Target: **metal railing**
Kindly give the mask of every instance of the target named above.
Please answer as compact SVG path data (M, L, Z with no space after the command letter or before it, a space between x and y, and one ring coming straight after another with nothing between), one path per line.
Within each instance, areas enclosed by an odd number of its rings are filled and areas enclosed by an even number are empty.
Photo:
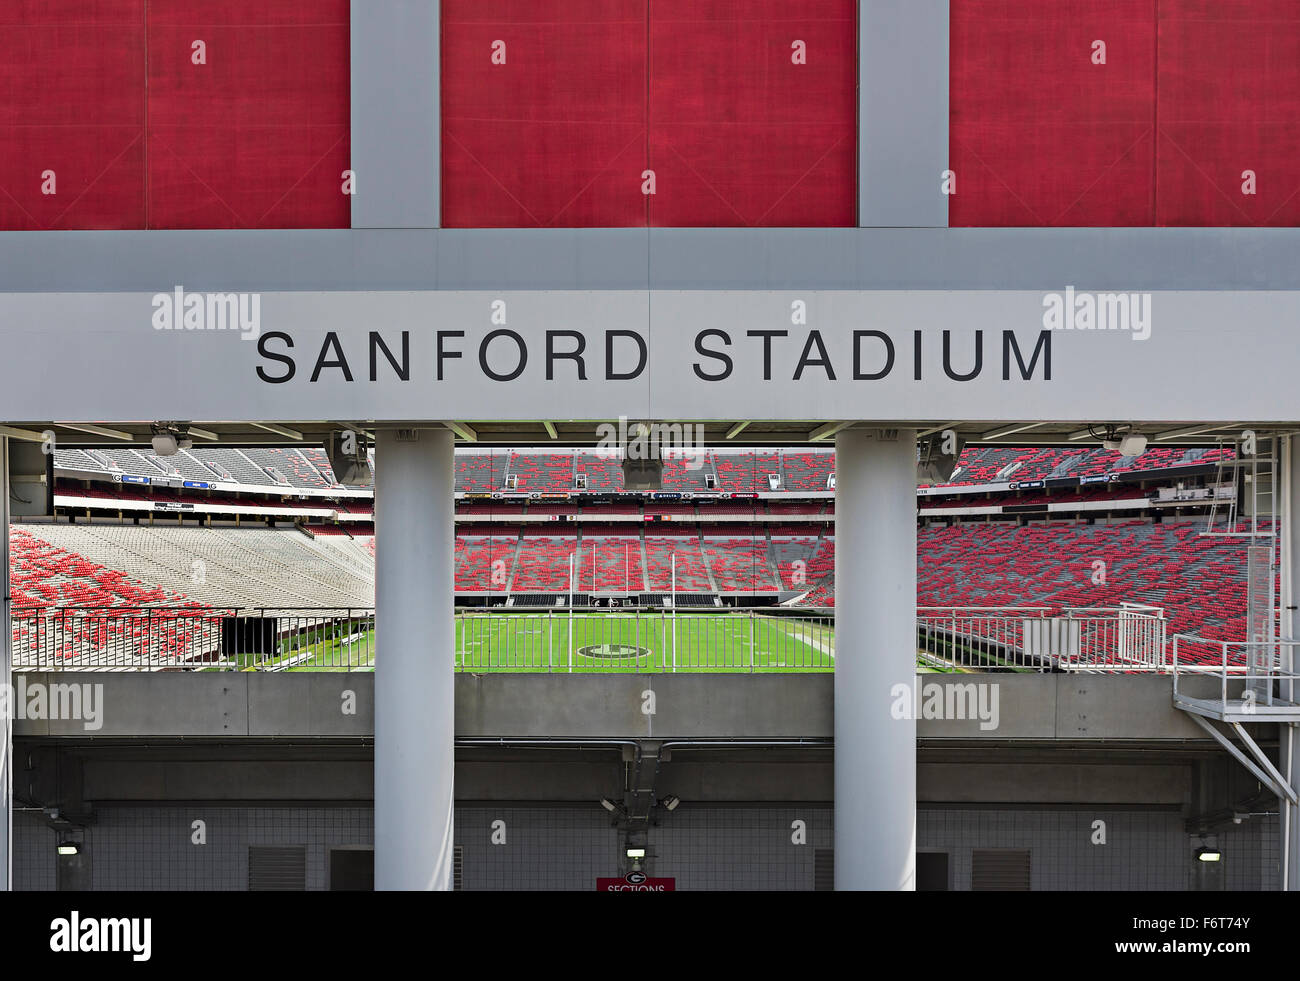
M1100 608L996 607L918 608L918 658L922 664L939 669L1099 672L1167 671L1169 666L1165 653L1166 622L1159 607L1128 606Z
M374 611L370 609L330 608L101 608L74 608L19 608L12 611L13 669L27 671L94 670L356 670L374 665Z
M600 611L589 608L457 608L453 665L462 672L637 673L708 672L813 672L834 670L835 618L830 610L802 608L665 608L657 606ZM13 616L13 663L15 670L167 670L348 671L373 669L376 656L374 609L186 608L45 608L15 609ZM916 626L918 665L942 671L1168 672L1176 668L1166 643L1167 623L1159 607L1055 608L1046 607L918 608ZM1215 663L1242 664L1244 645L1228 645Z
M1219 682L1218 700L1225 704L1232 700L1241 700L1257 707L1292 706L1300 696L1300 671L1296 671L1296 654L1300 641L1290 639L1233 642L1187 634L1175 634L1172 640L1171 663L1174 697L1179 697L1180 679L1191 677L1212 677Z

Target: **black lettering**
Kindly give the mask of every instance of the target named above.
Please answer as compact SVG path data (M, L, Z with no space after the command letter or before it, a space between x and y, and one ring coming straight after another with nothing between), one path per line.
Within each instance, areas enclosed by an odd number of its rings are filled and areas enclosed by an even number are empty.
M763 338L764 365L763 370L763 381L771 381L771 337L785 337L789 335L789 330L751 330L746 332L746 336Z
M488 333L480 344L478 357L481 370L489 377L497 381L511 381L519 377L523 372L526 366L528 357L526 344L522 336L511 330L503 328ZM512 372L505 374L499 374L492 370L487 361L487 349L493 340L500 336L506 336L511 338L517 346L519 351L519 360L517 366Z
M338 340L337 333L330 331L326 335L309 382L316 382L324 368L341 368L347 382L352 382L353 378L349 367ZM331 347L338 356L333 360L326 360L327 353Z
M700 379L708 381L715 381L724 380L730 376L734 367L733 360L728 354L707 349L703 346L703 341L711 335L720 338L726 346L730 346L732 342L728 332L718 329L707 329L697 334L694 345L696 352L707 357L721 361L725 366L718 374L709 374L701 370L699 362L693 363L693 370Z
M887 376L892 369L895 358L895 350L891 338L883 332L876 330L854 330L853 335L854 348L853 361L853 374L854 380L878 380ZM861 361L860 340L865 337L875 337L884 342L886 354L885 366L880 371L867 374L861 373Z
M584 361L582 356L586 345L585 337L577 331L563 330L547 330L546 335L546 381L554 380L554 361L564 359L575 361L578 367L577 379L583 381L587 380ZM555 352L553 342L558 337L567 337L576 340L576 350L572 352Z
M637 378L645 369L648 359L648 350L644 338L637 332L626 330L617 329L605 331L605 344L606 380L631 380ZM615 337L625 337L633 339L638 346L639 356L637 367L631 373L621 373L613 370L614 357L613 350Z
M377 381L377 351L381 350L401 381L410 381L409 352L409 331L402 331L401 338L402 351L400 365L394 357L391 351L378 332L373 331L369 332L370 346L369 358L370 368L370 381Z
M1029 366L1024 363L1019 345L1013 331L1003 330L1003 368L1002 377L1004 381L1010 380L1010 358L1013 351L1023 380L1030 379L1041 352L1044 358L1043 380L1051 381L1051 331L1046 329L1039 332L1038 340L1034 348Z
M950 361L951 331L943 330L943 366L946 376L955 381L968 381L978 376L982 369L982 330L975 330L975 363L973 369L967 374L958 374L952 370Z
M438 381L444 381L443 366L444 359L458 359L462 357L462 353L457 351L450 351L444 352L442 345L443 337L465 337L465 331L453 330L443 331L439 330L437 334L436 346L437 376Z
M259 378L265 382L273 384L285 383L291 380L296 374L296 366L294 360L287 355L274 353L267 349L267 342L273 339L283 340L287 348L293 348L294 342L289 334L279 331L272 331L263 334L259 337L257 347L258 352L262 357L281 362L287 366L287 370L281 377L274 377L270 375L259 365L256 370Z
M823 366L830 381L836 380L836 376L830 362L819 331L814 330L810 332L792 380L799 381L805 368L809 366ZM815 359L809 359L809 353L814 344L817 348L819 357Z

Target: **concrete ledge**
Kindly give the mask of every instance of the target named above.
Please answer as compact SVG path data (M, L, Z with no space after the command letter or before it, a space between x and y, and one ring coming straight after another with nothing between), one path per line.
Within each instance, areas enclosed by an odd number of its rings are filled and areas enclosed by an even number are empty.
M833 735L833 675L691 674L645 675L458 674L455 682L456 734L460 738L827 739ZM373 737L373 673L63 673L15 675L16 693L35 685L92 686L98 720L15 717L14 732L18 737L218 738ZM880 711L915 712L921 740L1206 740L1205 734L1172 704L1171 678L1147 675L926 675L918 675L919 699L883 693ZM1188 694L1215 695L1212 679L1193 679Z

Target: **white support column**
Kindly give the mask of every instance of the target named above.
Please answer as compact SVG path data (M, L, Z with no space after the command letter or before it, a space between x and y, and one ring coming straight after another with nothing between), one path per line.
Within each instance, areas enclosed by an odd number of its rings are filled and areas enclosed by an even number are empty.
M835 887L839 890L911 890L915 888L916 726L911 711L916 674L916 433L910 430L847 429L836 435L835 663L834 696ZM908 718L895 718L892 708L904 697Z
M2 626L3 641L0 645L0 684L3 691L12 691L12 629L9 527L10 523L9 458L8 438L0 436L0 622ZM12 712L6 711L0 721L0 891L12 891L12 851L13 765Z
M449 430L404 430L377 433L376 464L375 877L376 890L448 890L452 888L454 740L454 436Z
M1283 484L1280 495L1282 518L1282 613L1280 627L1284 638L1295 639L1300 628L1300 613L1294 609L1300 599L1296 590L1300 582L1300 501L1300 436L1280 439L1282 465L1279 469ZM1282 866L1282 889L1300 892L1300 809L1283 799L1279 799ZM1279 741L1280 769L1292 787L1300 786L1300 728L1293 724L1279 724ZM1293 702L1300 697L1300 687L1284 680L1280 696ZM1291 647L1282 648L1282 665L1293 671L1297 668Z

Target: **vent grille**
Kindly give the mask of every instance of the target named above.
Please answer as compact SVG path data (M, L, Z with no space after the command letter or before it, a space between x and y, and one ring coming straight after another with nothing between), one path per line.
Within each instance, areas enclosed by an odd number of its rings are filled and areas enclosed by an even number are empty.
M816 849L814 853L814 891L834 891L834 849Z
M259 846L249 846L248 857L248 887L250 891L304 891L306 887L306 846L277 847Z
M1031 852L1026 849L978 849L972 851L972 891L1030 891Z

